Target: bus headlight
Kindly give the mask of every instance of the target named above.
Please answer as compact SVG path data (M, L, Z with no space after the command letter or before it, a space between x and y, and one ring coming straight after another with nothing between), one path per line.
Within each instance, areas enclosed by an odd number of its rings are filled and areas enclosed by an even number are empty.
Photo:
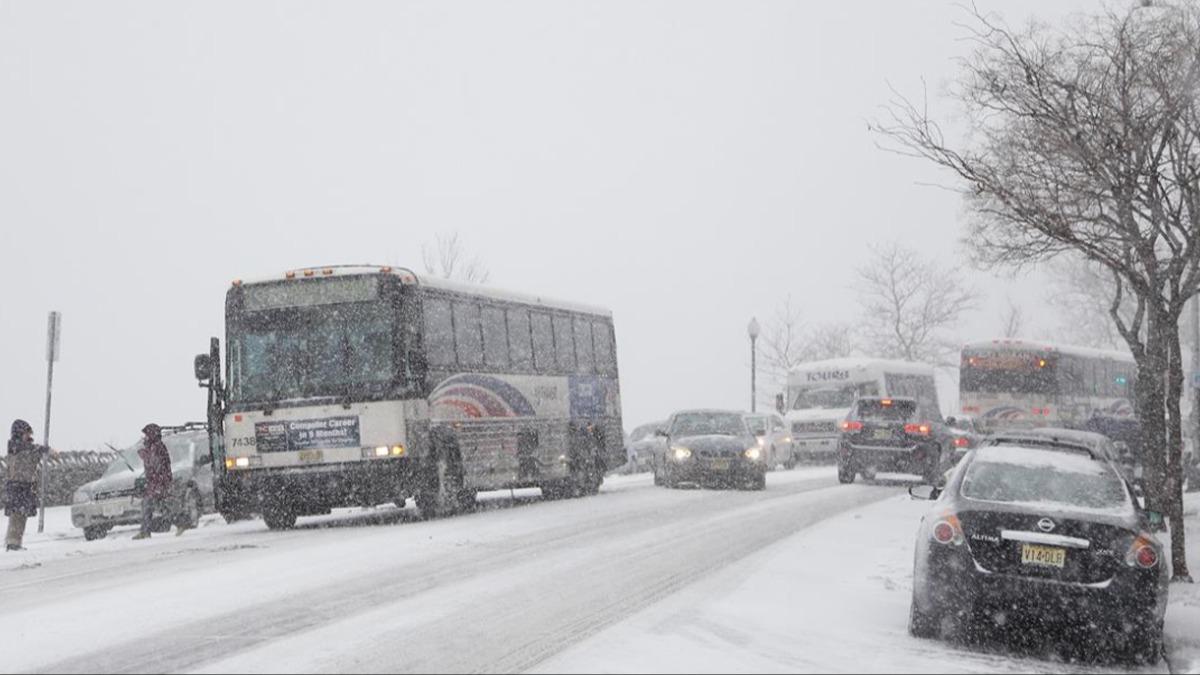
M756 461L760 459L762 455L761 449L758 447L752 447L745 450L744 455L749 460Z
M362 454L364 459L396 457L402 457L406 455L406 449L403 444L397 443L392 445L383 445L371 448L363 448Z
M225 463L226 469L242 469L249 468L252 463L250 457L239 457L235 458L226 458Z
M671 448L672 455L676 461L684 461L689 459L692 457L692 453L690 449L680 446L676 446Z

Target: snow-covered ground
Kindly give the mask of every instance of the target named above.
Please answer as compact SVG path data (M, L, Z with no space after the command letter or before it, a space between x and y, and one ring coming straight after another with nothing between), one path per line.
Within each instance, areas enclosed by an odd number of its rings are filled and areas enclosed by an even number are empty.
M1167 616L1167 627L1166 645L1173 673L1200 673L1200 584L1174 584L1171 589L1171 601ZM1200 494L1190 493L1185 502L1185 518L1187 522L1188 560L1193 577L1200 582Z
M915 527L929 503L912 501L906 494L897 496L826 520L684 590L669 599L541 664L538 672L910 672L1020 672L1127 671L1127 665L1098 662L1071 663L1060 655L1002 643L969 647L913 638L907 634ZM1167 626L1173 672L1200 672L1200 595L1196 586L1175 585ZM1198 500L1192 502L1191 559L1200 563L1200 527L1194 526Z
M1002 644L966 647L913 639L906 634L914 529L926 504L910 501L895 476L879 485L838 486L831 467L771 473L765 493L653 488L648 475L611 477L597 498L542 503L537 491L486 494L477 513L420 523L411 509L346 509L324 517L303 519L295 532L271 533L258 521L226 525L213 516L197 531L133 542L134 528L120 529L101 542L84 542L64 509L49 510L46 536L30 535L27 552L0 557L0 672L182 671L186 672L385 671L647 671L1064 672L1105 670L1106 663L1075 663ZM1200 596L1194 587L1176 586L1167 626L1176 673L1200 664ZM1194 558L1200 563L1200 530L1191 538Z

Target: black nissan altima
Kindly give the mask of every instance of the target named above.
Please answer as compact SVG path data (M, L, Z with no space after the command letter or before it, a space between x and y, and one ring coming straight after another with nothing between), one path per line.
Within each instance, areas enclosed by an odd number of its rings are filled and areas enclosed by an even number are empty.
M756 490L765 489L766 460L765 454L745 423L743 413L717 410L690 410L677 412L668 420L666 428L658 431L659 436L666 436L666 441L656 455L654 463L654 484L672 487L685 483L700 485L738 486Z
M943 491L926 485L909 490L916 497L937 500L924 518L917 536L910 632L917 638L959 634L977 622L1000 620L1037 631L1057 627L1105 631L1103 636L1134 661L1158 662L1169 581L1163 549L1153 532L1161 528L1161 515L1143 510L1115 465L1084 447L1067 444L1031 447L1001 444L972 450L959 465Z

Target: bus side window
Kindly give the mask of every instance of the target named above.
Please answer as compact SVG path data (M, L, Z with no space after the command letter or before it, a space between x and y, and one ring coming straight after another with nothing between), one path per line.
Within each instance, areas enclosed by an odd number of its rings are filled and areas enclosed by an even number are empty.
M612 337L612 330L610 324L605 321L594 321L593 326L593 334L597 367L599 373L605 375L616 375L616 362Z
M593 337L590 322L584 318L580 317L574 320L575 347L578 358L578 372L582 374L589 374L595 372Z
M554 371L554 339L550 315L535 312L531 314L533 343L535 367L539 373L550 373Z
M484 362L489 366L504 368L508 367L509 355L508 334L505 319L505 314L503 309L497 307L485 306L482 311L483 344Z
M575 348L570 317L557 315L553 317L555 347L557 358L557 362L559 369L565 372L572 372L575 368Z
M511 309L507 311L508 319L508 338L512 363L516 368L533 369L533 350L531 340L531 334L529 312L523 309Z
M478 305L472 302L455 302L453 308L454 330L459 364L465 366L481 366L483 361L483 350L480 320L480 309Z
M426 331L424 343L428 356L428 360L431 364L440 366L453 365L455 361L455 346L450 304L445 300L427 298L424 303Z

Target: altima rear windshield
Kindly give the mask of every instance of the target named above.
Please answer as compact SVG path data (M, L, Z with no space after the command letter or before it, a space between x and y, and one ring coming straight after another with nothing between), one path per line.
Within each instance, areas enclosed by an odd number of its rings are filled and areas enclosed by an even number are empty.
M1110 511L1129 511L1132 504L1124 483L1108 463L1092 459L1086 454L1001 445L980 449L964 477L961 489L962 496L974 500L1035 505L1040 508L1057 507L1079 510Z
M912 401L899 401L891 400L886 406L882 400L873 401L859 401L857 408L857 415L860 420L895 421L909 421L916 415L916 403Z

